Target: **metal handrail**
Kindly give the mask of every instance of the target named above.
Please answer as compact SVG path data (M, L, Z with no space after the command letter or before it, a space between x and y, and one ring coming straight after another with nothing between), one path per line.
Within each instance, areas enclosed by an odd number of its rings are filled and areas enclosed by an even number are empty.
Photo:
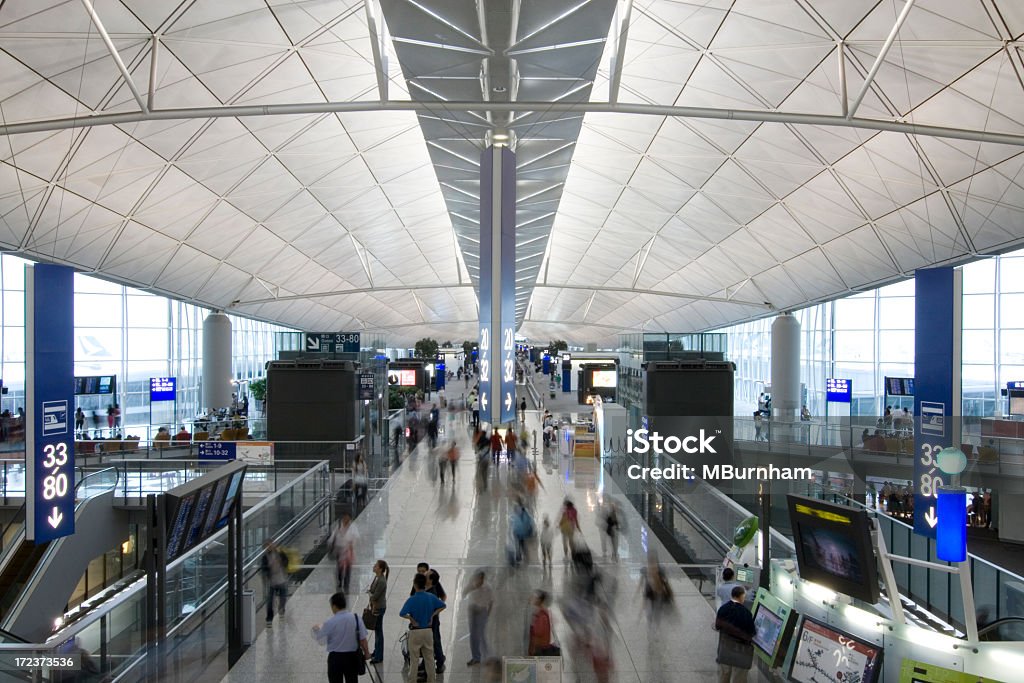
M989 640L983 636L985 636L997 630L1004 625L1012 623L1017 624L1024 628L1024 617L1003 617L987 624L979 629L978 634L980 640ZM1000 641L992 641L996 642Z
M118 467L107 467L84 475L75 485L75 496L76 500L79 498L78 493L85 483L91 479L110 472L114 472L114 483L98 494L93 494L88 497L93 497L111 490L116 490L118 484L120 480L120 472Z

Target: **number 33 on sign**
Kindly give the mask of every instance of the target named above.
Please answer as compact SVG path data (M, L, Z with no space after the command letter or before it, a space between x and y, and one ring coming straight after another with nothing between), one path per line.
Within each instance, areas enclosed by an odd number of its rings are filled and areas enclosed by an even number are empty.
M939 445L926 443L922 445L920 463L926 470L922 471L919 477L917 493L927 498L936 499L938 495L938 489L945 485L940 473L936 474L938 468L936 457L943 447ZM930 527L934 528L937 523L933 506L931 504L925 514L925 519Z

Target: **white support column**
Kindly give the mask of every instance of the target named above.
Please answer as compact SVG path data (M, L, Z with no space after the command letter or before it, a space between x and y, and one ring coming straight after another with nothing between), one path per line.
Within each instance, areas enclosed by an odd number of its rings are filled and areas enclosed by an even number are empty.
M93 6L91 0L80 0L90 16L92 21L100 35L116 65L138 105L140 109L144 114L148 114L150 110L146 102L135 85L133 80L104 26Z
M610 68L609 91L608 101L612 103L617 102L628 36L630 18L633 0L621 0L616 12L616 19L621 11L618 33L614 34L615 44L615 49L612 55Z
M845 45L843 41L839 41L837 45L838 69L839 73L840 93L842 115L845 117L849 116L849 108L845 56Z
M892 562L880 527L875 520L872 535L875 544L877 557L893 616L893 621L899 624L905 624L906 621L898 587L892 567Z
M964 614L964 620L968 643L975 644L979 641L976 613L970 569L970 559L965 561L956 563L959 578Z
M158 58L159 36L155 34L151 37L150 62L149 81L148 86L147 107L150 112L155 108L154 104L157 75Z
M232 348L232 333L230 320L223 312L215 311L208 314L203 323L202 391L203 401L201 408L209 410L219 409L231 406Z
M859 107L886 57L900 29L910 12L914 4L915 0L907 0L890 33L883 45L872 66L868 73L860 91L857 97L847 113L847 118L851 118L855 116L856 112Z
M379 0L364 0L372 54L375 68L379 97L381 102L387 101L389 92L387 45L385 34L386 29L383 20L383 14L380 9Z
M800 409L800 324L792 314L784 313L776 318L771 327L771 419L773 423L777 422L791 424L797 421Z

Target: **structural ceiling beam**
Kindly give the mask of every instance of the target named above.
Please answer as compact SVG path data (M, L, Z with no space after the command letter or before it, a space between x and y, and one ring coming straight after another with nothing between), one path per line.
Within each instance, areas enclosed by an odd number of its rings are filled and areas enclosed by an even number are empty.
M0 126L0 136L149 121L334 113L393 111L410 111L435 113L452 112L541 112L547 115L553 113L609 113L825 126L864 129L1019 146L1024 146L1024 135L960 128L925 125L899 121L780 111L732 109L627 103L589 102L487 102L349 101L259 105L237 105L166 109L151 111L85 115L79 117L39 120Z

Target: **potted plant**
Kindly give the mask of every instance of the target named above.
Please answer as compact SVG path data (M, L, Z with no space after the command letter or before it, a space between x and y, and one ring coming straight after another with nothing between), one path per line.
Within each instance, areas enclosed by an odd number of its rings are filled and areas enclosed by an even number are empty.
M267 391L267 381L265 377L249 382L248 387L249 392L253 399L258 410L263 411L265 410L265 403Z

